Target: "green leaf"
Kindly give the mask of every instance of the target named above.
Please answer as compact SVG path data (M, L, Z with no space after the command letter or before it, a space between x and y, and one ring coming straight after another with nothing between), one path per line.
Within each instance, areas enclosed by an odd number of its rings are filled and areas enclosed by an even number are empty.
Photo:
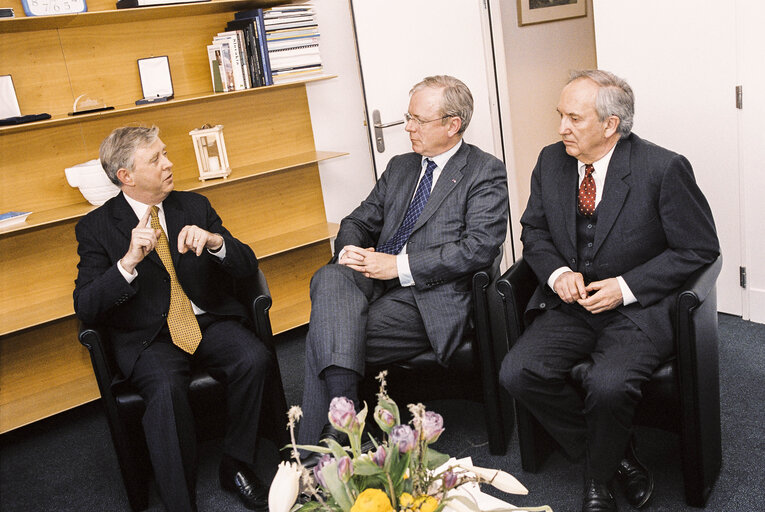
M332 453L331 449L326 447L315 445L295 445L295 448L300 449L307 450L320 453ZM292 445L288 445L284 448L292 448Z
M326 453L331 453L337 460L348 455L344 447L340 445L336 440L327 438L329 439L322 440L328 445L328 449Z
M356 459L354 462L354 474L362 475L367 476L379 474L384 474L383 468L381 468L370 459L365 458L363 459Z
M450 457L448 455L440 453L430 448L426 450L426 457L425 464L428 469L434 469L440 466L448 461Z
M338 467L337 461L333 461L322 468L322 475L326 484L326 488L343 512L349 512L353 504L353 500L349 494L346 487L340 479L338 475L337 467Z

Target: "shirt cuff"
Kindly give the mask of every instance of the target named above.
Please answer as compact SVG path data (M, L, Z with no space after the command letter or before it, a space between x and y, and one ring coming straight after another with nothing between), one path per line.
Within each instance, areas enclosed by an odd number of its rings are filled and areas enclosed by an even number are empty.
M397 270L400 283L402 287L407 287L412 286L415 284L410 268L408 258L408 254L404 253L399 254L396 256Z
M226 253L225 238L220 248L216 251L211 251L213 250L207 249L207 250L210 254L216 257L222 261L225 257Z
M560 275L566 272L573 271L569 267L565 266L557 269L551 274L547 281L549 288L555 292L554 285L555 282Z
M132 274L127 272L123 267L121 264L121 260L118 260L117 265L117 267L119 271L123 276L129 285L136 278L138 274L136 269L134 269Z
M618 282L623 298L623 305L628 305L637 302L636 298L626 283L626 282L622 276L617 276L616 278Z

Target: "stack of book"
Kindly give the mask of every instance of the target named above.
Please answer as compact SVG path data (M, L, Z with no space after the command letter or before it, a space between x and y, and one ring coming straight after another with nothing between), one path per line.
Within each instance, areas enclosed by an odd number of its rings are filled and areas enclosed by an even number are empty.
M312 7L308 4L270 9L256 9L235 13L235 19L227 24L225 32L219 33L207 47L214 92L234 91L296 80L322 73L322 66L319 51L319 34Z
M282 83L322 73L322 64L319 48L319 32L313 9L309 4L275 7L264 11L264 20L270 64L274 83Z

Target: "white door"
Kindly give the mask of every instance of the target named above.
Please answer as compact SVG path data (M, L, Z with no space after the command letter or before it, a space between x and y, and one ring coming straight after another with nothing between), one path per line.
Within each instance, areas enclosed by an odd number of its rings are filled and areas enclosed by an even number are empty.
M594 0L593 5L598 66L625 78L633 88L636 100L634 132L642 137L686 156L693 166L697 181L711 205L723 253L723 268L718 281L718 310L742 316L743 293L739 283L739 267L742 263L742 237L738 133L739 113L734 104L736 80L736 21L733 6L717 2L690 0L622 0Z
M743 87L741 117L741 185L742 202L741 213L743 218L744 256L742 265L746 268L747 278L744 307L744 317L765 324L765 238L765 228L762 223L765 218L765 176L763 160L763 149L765 145L765 93L765 61L763 54L765 47L765 3L760 0L738 0L735 5L737 10L739 82Z
M413 85L429 75L446 74L460 78L470 89L474 98L474 115L463 139L503 160L496 95L496 82L493 65L489 32L489 17L483 0L353 0L352 5L366 105L376 173L378 179L392 156L411 151L411 146L403 125L403 114L407 112L409 97L408 93ZM374 123L385 127L375 130Z

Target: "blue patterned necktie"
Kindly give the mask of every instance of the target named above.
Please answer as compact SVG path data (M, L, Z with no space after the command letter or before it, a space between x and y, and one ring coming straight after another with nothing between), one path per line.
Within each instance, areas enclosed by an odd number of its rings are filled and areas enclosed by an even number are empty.
M394 255L399 254L409 237L417 220L422 212L430 196L431 189L433 178L433 173L437 166L432 160L426 158L427 167L413 198L408 208L402 223L394 235L384 243L377 247L377 252L381 252Z

